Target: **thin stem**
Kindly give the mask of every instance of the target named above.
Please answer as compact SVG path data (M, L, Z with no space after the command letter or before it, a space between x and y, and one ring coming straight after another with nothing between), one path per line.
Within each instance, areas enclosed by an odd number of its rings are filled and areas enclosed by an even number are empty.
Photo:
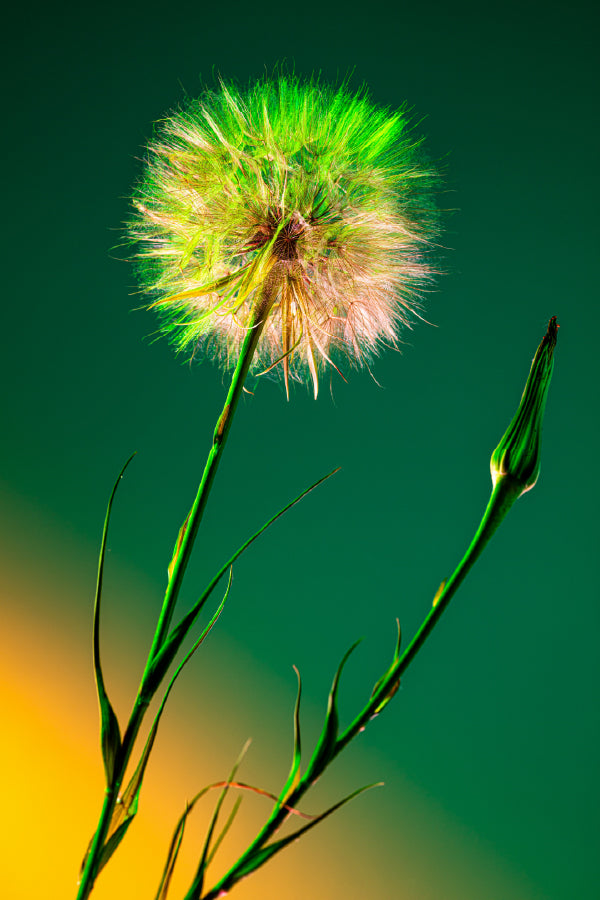
M229 872L204 896L202 900L216 900L223 891L227 891L238 881L238 874L256 851L263 847L276 832L288 816L288 807L294 807L332 761L357 734L361 732L397 683L427 639L462 582L506 515L512 505L522 492L522 486L508 476L497 481L479 526L466 552L452 575L445 584L417 633L403 654L392 666L378 689L361 712L339 737L330 753L317 770L309 766L296 788L285 800L285 807L275 808L269 819L256 837Z
M140 728L148 705L141 702L138 696L135 703L119 753L115 762L114 774L110 785L106 790L98 825L89 848L79 883L77 900L87 900L92 890L98 873L101 856L112 820L115 807L119 797L126 769Z
M152 696L145 688L146 678L152 662L166 638L185 572L232 422L255 351L273 301L274 293L268 277L261 294L256 302L250 319L249 328L243 343L224 406L215 428L211 447L194 503L180 533L180 541L149 654L136 699L115 765L113 777L106 791L98 825L91 843L79 884L77 900L86 900L91 893L98 871L101 856L110 827L128 763L140 728Z
M334 757L338 754L366 724L414 659L434 628L457 590L501 523L512 505L522 492L522 486L514 481L510 476L505 476L497 481L479 526L466 552L450 578L447 580L416 635L390 671L364 709L341 735L336 743Z
M185 572L197 533L230 429L234 413L243 389L244 383L272 303L271 293L266 287L254 308L248 331L244 340L236 368L233 374L224 407L215 427L212 444L194 503L183 526L179 549L168 584L142 683L139 691L143 689L145 677L150 665L166 638Z

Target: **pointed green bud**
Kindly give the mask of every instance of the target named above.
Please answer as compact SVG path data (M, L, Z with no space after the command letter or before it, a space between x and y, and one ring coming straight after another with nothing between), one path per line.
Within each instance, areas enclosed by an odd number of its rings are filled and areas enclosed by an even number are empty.
M494 487L500 479L507 478L523 493L531 489L535 484L539 475L542 425L545 406L553 369L553 353L557 338L558 326L555 315L549 321L547 331L536 352L518 410L501 440L491 457L491 474Z

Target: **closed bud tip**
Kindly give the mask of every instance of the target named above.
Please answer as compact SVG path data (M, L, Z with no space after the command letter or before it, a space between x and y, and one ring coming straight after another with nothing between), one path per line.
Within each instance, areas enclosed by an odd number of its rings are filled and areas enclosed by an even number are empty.
M518 409L507 430L492 455L490 466L494 488L500 479L509 478L522 494L529 490L535 485L540 472L541 438L544 411L553 369L553 356L559 326L554 315L549 322L547 330L536 352Z

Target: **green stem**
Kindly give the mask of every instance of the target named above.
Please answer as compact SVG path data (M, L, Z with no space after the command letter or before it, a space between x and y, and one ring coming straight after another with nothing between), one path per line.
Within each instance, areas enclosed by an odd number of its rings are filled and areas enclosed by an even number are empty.
M99 869L101 855L110 826L117 801L119 797L126 769L140 728L148 705L143 703L137 697L123 740L119 754L115 762L114 772L111 784L106 790L98 825L89 848L79 883L77 900L86 900L92 891Z
M113 777L106 791L98 825L90 846L79 885L77 900L85 900L89 897L98 873L99 863L134 744L152 696L145 688L146 678L151 664L166 638L185 572L221 457L231 426L234 413L243 389L244 383L273 301L273 293L268 279L253 309L248 328L232 378L224 407L215 427L212 444L193 506L182 528L182 538L168 584L153 640L134 706L115 765Z
M378 689L361 712L335 742L333 749L317 770L309 766L297 787L285 800L286 807L276 808L255 839L228 873L204 896L201 900L216 900L222 893L231 889L238 879L238 873L256 852L268 842L288 816L287 807L294 807L332 761L357 734L362 731L382 703L388 696L427 639L462 582L506 515L512 505L522 492L523 487L508 475L497 481L479 526L465 554L452 575L447 581L417 633L403 654L392 666Z
M228 435L236 408L243 389L244 383L273 300L266 286L254 308L249 324L249 328L244 340L236 368L233 374L224 407L215 427L212 444L194 503L183 526L183 535L167 588L140 690L143 691L144 681L150 665L166 638L185 572L197 533Z
M359 733L369 720L414 659L441 617L455 593L507 514L510 508L523 491L522 485L507 475L497 481L479 526L467 550L452 575L446 582L416 635L402 655L392 667L377 691L363 710L341 735L336 743L334 757Z

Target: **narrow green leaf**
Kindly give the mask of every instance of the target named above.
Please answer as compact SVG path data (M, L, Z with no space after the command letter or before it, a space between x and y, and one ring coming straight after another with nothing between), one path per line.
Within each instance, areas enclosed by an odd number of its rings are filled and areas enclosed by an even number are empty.
M358 789L316 817L309 823L288 836L257 850L247 858L239 868L235 867L230 874L234 876L232 881L227 880L227 890L240 880L253 872L291 843L297 840L305 833L314 827L338 809L362 793L383 784L379 782Z
M208 830L203 847L199 864L194 879L190 888L186 894L184 900L200 900L206 870L208 863L208 857L213 833L216 826L221 809L235 775L245 756L251 741L248 741L244 746L230 773L229 777L222 790L216 805Z
M106 842L100 855L98 873L107 863L121 842L137 813L140 784L136 793L127 790L115 810ZM183 829L182 825L198 800L214 786L211 785L200 791L186 806L186 810L178 822L169 853L169 858L174 844L176 844L175 858L172 863L172 869L175 863L183 835ZM177 835L181 826L181 835L177 845ZM169 862L168 858L167 867Z
M99 701L101 712L101 743L107 786L111 784L114 773L116 760L121 747L121 738L120 729L117 717L111 705L105 692L98 690Z
M163 872L161 878L155 900L166 900L172 876L184 834L186 820L190 810L187 804L184 813L179 820L172 838Z
M299 670L294 666L298 681L298 687L294 711L294 738L293 755L291 767L288 777L280 793L278 801L279 805L283 806L287 798L293 791L296 787L300 779L301 751L300 716L301 686L301 678Z
M123 819L116 829L111 833L103 847L99 859L97 874L102 870L118 847L125 835L134 817L134 813Z
M217 852L221 844L232 825L236 817L242 802L242 798L241 796L236 799L232 810L226 822L218 836L213 843L212 848L206 859L206 867L210 864Z
M397 625L398 635L392 662L390 667L376 683L370 697L374 697L382 687L386 681L388 681L399 659L401 642L401 629L399 620L397 619ZM400 675L397 680L393 681L388 688L386 693L372 715L372 719L376 716L383 710L398 691L400 684Z
M329 696L325 721L322 732L307 770L302 780L310 782L320 775L334 754L339 725L339 720L337 708L337 695L341 674L348 659L361 641L356 641L345 654L335 674Z
M188 816L192 811L199 798L205 794L208 789L208 787L200 792L190 801L186 805L184 812L179 819L174 832L169 849L165 866L162 875L157 894L154 900L166 900L175 865L177 860L183 837Z
M138 799L150 754L155 740L160 720L170 693L181 671L197 650L216 622L222 611L228 596L232 581L231 571L226 592L219 606L199 637L176 669L170 681L154 720L136 769L122 796L122 801L116 809L115 813L126 820L132 818L137 813Z
M150 701L160 686L186 634L183 634L182 639L179 643L166 641L158 655L150 666L143 688L146 699ZM166 698L181 671L203 641L216 622L222 611L229 593L232 581L232 566L230 570L228 584L224 596L217 610L193 646L177 669L170 683L162 705L166 702ZM167 644L170 645L167 651Z
M272 517L239 548L220 569L210 582L198 601L171 632L156 655L148 671L144 686L150 686L152 693L161 682L177 653L186 636L196 620L209 597L225 573L248 547L270 526L312 491L338 471L339 467L319 479L280 510Z
M100 614L103 578L103 574L110 517L113 503L119 483L135 454L133 453L123 467L113 487L108 504L104 522L98 566L93 618L93 660L95 679L100 710L101 724L101 744L107 787L111 785L114 773L116 759L121 749L121 738L118 720L107 694L101 665L100 652Z
M108 838L103 849L99 871L106 863L117 848L131 822L137 813L139 797L147 765L157 732L159 723L169 695L176 680L183 668L203 641L216 622L225 604L231 584L232 578L230 574L227 590L217 610L195 643L182 661L173 675L157 712L139 761L134 773L115 808L109 829Z
M240 782L229 780L225 782L213 783L202 789L187 805L176 826L169 849L167 859L155 900L166 900L167 892L183 837L186 821L194 806L200 798L213 789L225 787L251 791L256 794L269 798L274 801L279 800L276 796L265 790ZM232 811L218 836L213 843L211 849L206 858L206 868L210 864L223 840L232 825L239 810L243 798L239 797L235 802ZM313 820L314 817L289 808L289 813Z

